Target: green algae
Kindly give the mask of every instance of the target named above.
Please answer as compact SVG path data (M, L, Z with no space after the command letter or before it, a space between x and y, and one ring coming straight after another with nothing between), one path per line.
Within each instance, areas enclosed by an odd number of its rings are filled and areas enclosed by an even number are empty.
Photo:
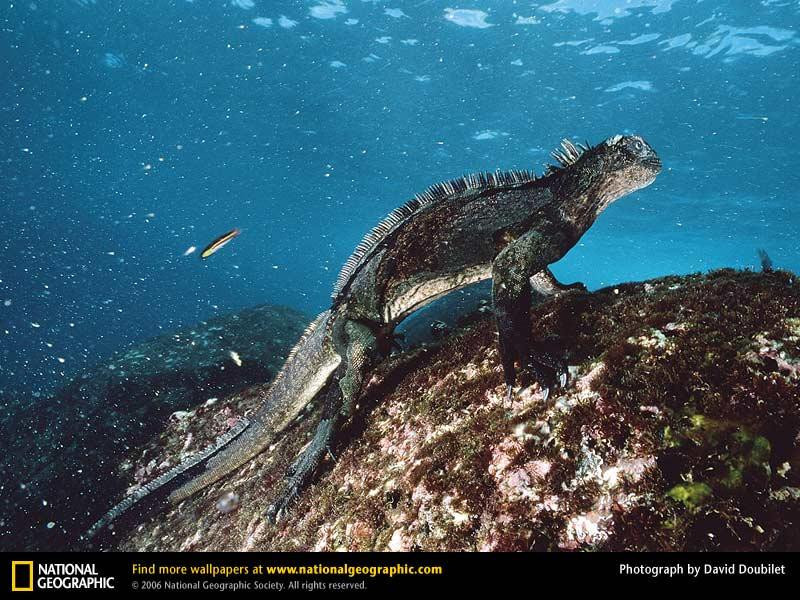
M695 511L713 495L713 491L711 487L705 483L700 482L696 483L691 483L676 485L666 493L669 497L682 503L689 511Z

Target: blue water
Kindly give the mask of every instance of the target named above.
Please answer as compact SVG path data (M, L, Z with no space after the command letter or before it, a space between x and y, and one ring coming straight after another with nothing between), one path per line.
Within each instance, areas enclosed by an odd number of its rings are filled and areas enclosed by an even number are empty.
M33 0L0 6L0 224L0 389L39 397L126 344L219 314L263 302L286 304L311 313L323 309L339 268L365 231L394 207L436 181L475 171L540 167L563 136L596 143L615 133L642 134L661 156L666 168L654 185L613 205L555 270L563 280L584 280L590 287L721 267L757 267L756 248L765 247L777 267L800 271L799 123L800 5L797 1L565 0L538 3L489 0L411 2L219 0ZM237 226L242 235L206 262L184 253Z

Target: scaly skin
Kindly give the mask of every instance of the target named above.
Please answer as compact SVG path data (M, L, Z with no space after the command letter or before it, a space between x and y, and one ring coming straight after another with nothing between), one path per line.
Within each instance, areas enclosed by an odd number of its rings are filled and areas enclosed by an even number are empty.
M266 513L272 521L278 518L305 487L342 423L351 414L368 371L392 349L395 327L413 312L437 298L478 281L491 278L500 353L508 394L512 394L519 366L531 372L547 395L555 384L566 385L566 366L562 359L543 352L531 338L529 314L533 294L549 296L584 287L580 284L565 286L556 281L547 266L561 259L591 226L602 211L615 200L652 183L662 166L656 154L644 140L635 136L615 136L594 147L575 146L567 140L553 155L561 164L540 177L524 172L475 175L433 186L390 214L364 238L340 274L333 296L332 308L318 318L295 348L251 423L227 448L209 461L206 471L171 494L170 501L178 502L225 476L261 452L326 385L323 414L313 440L290 469L286 483ZM125 499L98 523L106 524L132 504Z

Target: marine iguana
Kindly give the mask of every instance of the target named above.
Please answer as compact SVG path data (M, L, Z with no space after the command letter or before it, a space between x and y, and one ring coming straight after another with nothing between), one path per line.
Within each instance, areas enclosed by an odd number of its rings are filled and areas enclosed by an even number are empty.
M516 383L517 365L529 371L539 384L546 399L551 387L568 383L565 361L544 351L532 338L529 318L533 292L546 296L584 287L580 284L562 285L547 267L566 255L610 203L653 182L662 167L659 157L641 137L616 135L593 147L564 140L552 155L560 164L550 165L541 177L525 170L471 175L434 185L393 211L364 237L341 271L333 291L331 308L317 317L294 347L255 415L248 422L242 421L208 448L180 464L116 505L86 533L90 538L138 500L211 456L204 471L169 495L168 501L175 505L233 471L267 448L312 399L324 391L323 413L312 440L290 468L285 485L266 512L271 522L277 519L305 487L343 421L351 415L367 372L393 348L395 327L410 314L442 295L491 277L492 295L499 338L499 352L509 398Z

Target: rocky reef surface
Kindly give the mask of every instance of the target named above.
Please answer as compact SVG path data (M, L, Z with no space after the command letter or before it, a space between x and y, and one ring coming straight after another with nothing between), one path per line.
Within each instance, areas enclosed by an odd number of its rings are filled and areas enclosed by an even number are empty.
M157 464L134 465L123 459L162 430L166 421L178 422L198 406L273 378L309 318L289 308L264 305L214 319L132 346L82 374L50 398L39 399L4 407L0 419L4 447L0 457L0 550L61 550L69 548L95 517L107 509L125 489L131 477L148 477Z
M312 435L320 408L312 405L271 448L227 478L180 504L144 515L127 528L119 527L105 542L112 548L129 550L799 550L800 541L800 282L787 272L754 273L723 270L704 275L666 278L605 289L591 294L571 293L537 307L531 321L536 336L569 358L571 382L544 401L537 385L525 380L511 402L506 402L493 322L487 310L477 312L438 344L391 357L374 372L359 402L358 415L342 435L334 459L325 461L314 486L307 490L284 520L271 526L263 515L287 468ZM128 456L119 473L134 488L206 444L256 408L259 387L253 387L169 421L160 435Z

